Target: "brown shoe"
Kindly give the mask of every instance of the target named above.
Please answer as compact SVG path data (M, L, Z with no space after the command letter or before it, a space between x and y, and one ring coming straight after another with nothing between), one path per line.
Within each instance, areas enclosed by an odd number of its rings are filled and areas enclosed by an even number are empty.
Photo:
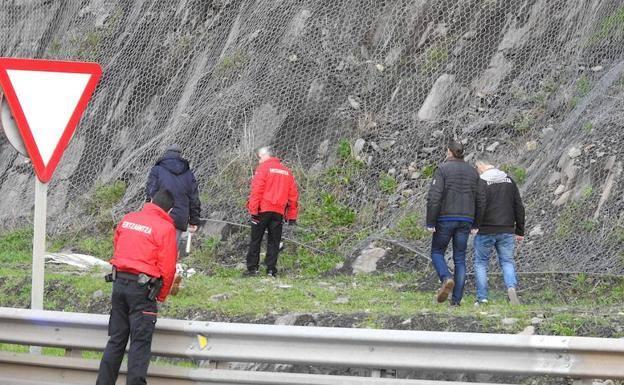
M453 289L454 287L454 280L449 278L449 279L444 280L440 289L438 290L437 295L437 301L438 303L442 303L446 301L449 295Z
M508 288L507 291L508 296L509 300L512 305L520 305L520 302L516 292L515 288Z

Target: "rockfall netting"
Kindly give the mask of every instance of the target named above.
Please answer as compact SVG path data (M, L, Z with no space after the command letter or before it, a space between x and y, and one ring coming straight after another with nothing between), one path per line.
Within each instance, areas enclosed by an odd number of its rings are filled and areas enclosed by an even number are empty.
M271 144L297 175L301 187L303 212L300 229L288 235L307 246L353 259L362 249L397 245L413 256L393 262L395 268L404 268L428 253L429 237L423 232L424 200L432 172L444 156L444 144L453 136L467 143L469 160L485 155L503 167L521 186L527 210L527 237L516 258L521 271L564 271L624 274L624 220L622 195L624 26L624 4L618 0L193 0L0 0L0 52L2 56L94 61L103 65L103 78L49 188L51 233L83 230L107 218L112 222L144 200L145 175L169 143L180 143L199 180L205 218L245 224L244 204L253 167L252 149ZM0 144L0 217L8 228L31 218L33 175L31 169L2 137Z

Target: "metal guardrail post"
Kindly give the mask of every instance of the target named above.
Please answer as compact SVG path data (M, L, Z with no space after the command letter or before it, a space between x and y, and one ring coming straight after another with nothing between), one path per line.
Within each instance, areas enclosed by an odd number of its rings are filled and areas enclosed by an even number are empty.
M372 369L371 372L370 377L377 378L396 378L396 370L388 369Z
M204 360L206 361L202 361L200 365L198 365L202 368L213 369L229 369L230 367L230 363L228 362L220 361Z
M78 349L74 349L69 348L65 349L65 357L69 357L82 358L82 350Z

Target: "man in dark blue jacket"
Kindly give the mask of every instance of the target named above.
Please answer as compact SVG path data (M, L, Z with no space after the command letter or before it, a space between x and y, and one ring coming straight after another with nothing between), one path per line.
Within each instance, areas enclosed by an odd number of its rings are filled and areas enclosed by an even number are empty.
M188 161L181 157L181 148L176 144L169 146L163 156L150 171L146 185L147 201L151 200L156 192L161 189L165 189L171 192L174 198L174 205L170 215L173 219L175 224L178 242L183 231L195 232L200 221L201 204L199 199L198 186L196 179L193 173L190 169Z

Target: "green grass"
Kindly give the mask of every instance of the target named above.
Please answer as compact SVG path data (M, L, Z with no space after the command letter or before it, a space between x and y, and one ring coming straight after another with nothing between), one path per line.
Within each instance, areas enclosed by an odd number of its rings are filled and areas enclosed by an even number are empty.
M416 212L406 213L401 219L400 218L394 227L389 230L389 235L412 241L420 240L426 237L428 233L424 226L423 220L420 214Z
M447 42L442 42L428 48L425 53L425 62L423 68L423 70L427 73L435 72L443 65L448 61L449 57L449 47Z
M609 40L616 42L619 41L624 40L624 6L619 8L614 12L603 19L599 24L597 29L588 40L588 45L594 45Z
M238 50L230 56L227 56L222 59L217 66L216 71L219 74L223 75L237 70L241 68L246 65L249 59L247 55L242 51Z
M126 183L122 181L114 181L113 183L100 185L96 186L91 203L91 207L96 210L108 209L119 203L125 194L126 190Z
M380 190L385 194L391 194L395 193L398 186L398 184L394 176L386 173L383 173L380 177L378 182Z
M348 139L339 139L337 150L337 154L340 159L344 161L351 157L352 153L352 150L351 145Z
M610 325L604 314L618 308L624 295L624 279L602 282L583 274L577 275L565 289L554 285L561 279L545 278L546 285L521 293L522 305L514 308L506 302L504 291L492 287L490 306L478 308L473 307L474 296L468 291L461 307L455 308L434 302L434 290L420 290L418 285L427 277L422 273L382 273L367 275L322 275L340 261L339 257L313 254L303 248L290 253L280 255L281 276L277 279L259 278L240 278L240 270L224 268L210 275L196 275L184 281L184 288L178 296L172 297L161 307L161 316L171 318L205 318L213 314L247 320L288 313L329 313L349 315L364 314L357 326L373 328L384 327L389 318L431 317L439 321L435 329L461 331L463 327L462 319L470 319L484 330L514 332L522 330L536 314L547 314L541 333L564 335L592 333L593 327L605 327ZM44 308L51 310L105 313L108 308L111 286L102 280L103 272L69 273L47 271L46 277L46 292ZM20 260L4 263L0 271L0 306L26 307L30 299L30 282L29 269L15 269ZM12 252L24 249L23 234L4 235L1 239L12 247ZM501 327L502 318L518 318L518 323L507 329ZM228 294L226 300L218 301L210 298L216 294ZM1 345L0 350L15 350L24 349ZM489 279L492 284L501 280L501 276L493 276ZM104 295L96 299L93 294L100 289ZM347 298L346 303L340 303L337 298ZM49 354L61 354L53 349ZM407 223L417 219L411 216Z
M422 176L427 179L430 178L432 178L435 173L437 166L434 164L429 164L425 166L424 166L422 170Z
M525 113L520 113L516 114L512 122L513 127L518 133L523 134L527 133L535 124L535 118L532 113L528 112L523 112Z
M593 123L589 122L587 122L582 125L582 128L585 132L590 133L593 129Z
M527 175L526 171L523 167L510 164L505 164L501 166L501 170L510 175L515 182L519 185L521 185L526 181Z
M587 96L587 95L591 89L591 86L588 78L583 74L577 81L576 84L576 93L580 98Z

